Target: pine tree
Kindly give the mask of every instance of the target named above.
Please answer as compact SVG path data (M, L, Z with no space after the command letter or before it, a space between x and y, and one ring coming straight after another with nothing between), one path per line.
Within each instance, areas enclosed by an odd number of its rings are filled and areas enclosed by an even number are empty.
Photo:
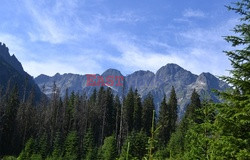
M22 151L17 159L20 160L30 160L31 155L34 154L34 147L35 143L33 138L30 138L27 142L24 149Z
M112 134L115 130L115 126L116 112L114 107L113 96L112 92L110 88L108 88L104 94L103 97L104 100L101 105L103 106L102 111L103 109L102 116L102 128L101 126L102 131L101 140L101 144L106 136L111 136Z
M132 131L133 127L133 121L134 105L134 93L131 87L127 95L127 96L124 101L124 115L126 124L127 132L130 133Z
M10 95L6 95L8 96L7 101L7 105L5 111L4 109L4 114L2 118L3 123L2 130L1 142L0 151L2 155L13 155L15 154L14 151L15 146L14 141L14 137L16 129L16 125L17 125L16 121L17 111L19 107L19 98L18 89L16 85L15 85Z
M70 131L65 141L65 153L64 158L67 160L76 160L77 158L78 149L77 146L78 146L77 143L77 135L75 131L71 131L71 133Z
M118 140L118 138L120 130L120 126L121 112L121 103L118 95L116 95L114 102L114 106L116 113L116 124L115 135L115 139Z
M217 105L210 103L204 102L203 106L202 108L198 108L195 110L203 121L202 123L190 120L188 126L188 130L183 133L185 133L184 138L185 136L184 145L184 151L185 149L184 155L181 155L187 159L221 159L218 157L212 157L211 152L212 147L211 144L213 142L218 138L215 134L214 131L214 123L216 111L215 106Z
M60 139L62 139L59 132L56 134L55 140L54 138L53 149L52 155L53 159L60 159L58 158L62 156L62 147L63 145L61 141L63 141Z
M46 133L45 132L42 136L42 137L39 138L39 144L38 148L39 146L39 151L38 152L42 157L44 160L48 154L48 141Z
M73 129L74 119L75 105L75 101L76 97L74 92L72 92L70 96L68 105L66 107L66 114L67 126L67 130L70 131Z
M141 131L142 132L132 132L130 136L128 137L123 146L122 151L122 152L119 159L121 160L125 160L127 156L128 146L128 142L129 144L129 149L128 158L131 159L141 159L146 155L147 151L147 146L148 138L145 133Z
M168 105L170 109L170 130L169 128L170 135L171 137L171 134L175 132L176 129L177 117L178 119L177 114L178 109L177 106L177 100L175 90L173 86L172 85L172 89L170 94L170 98L168 102Z
M134 95L134 106L133 121L133 127L135 131L140 131L142 127L142 107L140 95L139 96L138 91L136 88Z
M191 97L191 101L187 108L186 112L183 118L179 124L176 130L176 132L171 135L171 137L170 141L168 145L168 149L170 153L171 158L175 158L177 159L180 157L182 157L185 151L185 144L187 132L189 128L193 127L192 125L196 126L204 122L204 116L202 110L201 111L202 106L200 101L198 93L194 90Z
M101 149L102 159L105 160L114 160L117 156L117 154L116 141L114 136L109 136L111 137L106 137L104 141L104 143Z
M199 115L197 115L198 113L197 114L196 110L201 108L201 102L198 94L194 88L191 98L191 101L189 105L187 107L186 114L185 112L185 117L196 122L197 123L202 123L202 119L199 119Z
M143 129L146 133L149 136L151 132L152 122L153 113L155 109L153 96L149 93L143 102L142 120L142 125Z
M34 101L34 91L33 89L29 96L28 100L22 103L18 109L17 114L17 118L18 128L20 135L21 139L22 138L21 142L24 147L25 143L29 137L30 137L33 132L35 120L34 116L37 114L35 114Z
M165 147L165 146L168 142L170 138L170 108L167 104L166 101L166 97L164 94L164 97L161 103L160 108L159 114L159 118L157 126L160 127L159 129L157 138L159 142L159 146L161 147Z
M250 94L250 27L250 23L249 25L250 17L250 0L242 0L235 3L234 2L234 6L227 6L228 9L235 12L240 15L240 24L236 25L233 31L237 34L234 36L229 36L225 37L225 40L230 43L231 43L235 50L225 52L229 57L233 68L231 71L231 76L222 78L232 86L232 90L227 92L222 92L221 95L225 101L219 108L219 112L216 118L217 131L218 137L214 144L213 157L218 157L221 159L250 159Z
M90 127L84 137L83 142L83 146L82 157L85 159L89 158L87 157L92 157L92 154L94 154L95 147L93 133L91 128Z
M52 98L50 102L49 106L46 111L47 111L45 121L46 124L44 125L48 126L49 132L49 134L48 134L50 138L49 139L49 146L52 146L53 144L53 140L58 127L57 126L57 122L59 115L59 108L60 92L56 85L56 83L54 82L52 90Z
M98 92L94 89L93 93L90 98L88 104L88 125L87 127L92 129L94 141L95 143L100 145L102 141L102 132L104 128L103 121L104 123L103 118L105 118L104 114L103 114L106 107L104 107L105 98L105 92L104 87L101 87Z

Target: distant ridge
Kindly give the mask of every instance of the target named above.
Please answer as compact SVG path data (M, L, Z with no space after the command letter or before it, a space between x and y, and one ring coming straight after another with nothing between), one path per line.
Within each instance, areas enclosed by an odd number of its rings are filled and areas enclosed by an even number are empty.
M203 73L199 75L196 75L188 71L176 64L171 63L164 66L159 69L155 74L150 71L144 71L140 70L126 76L125 75L124 88L125 94L128 92L129 88L137 89L139 94L144 98L150 92L154 97L155 102L157 111L165 93L167 97L169 97L172 85L174 86L176 91L178 100L179 108L179 114L183 114L191 96L192 92L195 88L202 98L211 99L214 101L219 102L219 98L211 91L214 89L220 90L224 90L229 87L226 83L220 80L212 74L208 73ZM66 89L70 91L79 92L81 93L86 92L89 97L94 89L94 88L98 89L101 87L92 87L86 86L87 80L86 75L66 74L61 75L57 74L51 77L45 75L41 75L35 78L35 80L39 87L45 86L45 93L49 96L52 92L52 88L54 81L61 92L61 96L64 96ZM104 77L111 75L121 76L122 75L120 71L115 69L108 69L101 75ZM114 94L118 94L121 98L123 91L123 87L112 87Z

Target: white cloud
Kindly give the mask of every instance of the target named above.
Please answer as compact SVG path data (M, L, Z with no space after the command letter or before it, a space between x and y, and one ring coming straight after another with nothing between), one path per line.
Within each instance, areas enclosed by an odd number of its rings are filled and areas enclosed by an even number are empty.
M228 64L227 57L220 51L207 48L192 47L188 48L184 48L180 50L176 49L169 50L168 52L162 53L156 52L152 50L146 46L141 46L132 42L128 42L116 40L113 44L121 52L120 56L116 57L110 56L110 60L121 65L125 68L127 68L130 73L137 70L149 70L155 72L161 67L169 63L173 63L177 64L186 69L196 74L199 74L203 72L210 72L214 74L219 75L225 74L227 73L223 70L225 66L221 68L221 64L226 65Z
M196 17L201 18L205 17L205 13L199 10L187 9L183 12L183 16L189 18Z
M0 33L0 42L1 42L5 43L7 47L8 47L11 54L20 54L20 52L23 53L25 52L25 49L24 49L22 40L19 38L10 34L2 33Z
M168 63L175 63L192 72L198 74L202 72L210 72L218 75L225 74L225 68L230 69L229 61L222 51L227 49L228 46L222 38L223 35L228 35L228 30L233 28L236 22L235 20L230 20L217 26L215 24L210 28L191 28L198 25L191 25L184 28L177 26L171 28L167 28L167 32L162 32L163 27L153 30L149 26L157 27L158 23L150 22L150 18L140 16L136 11L110 11L106 8L101 11L97 7L98 12L86 10L84 5L80 7L81 13L79 14L78 0L63 0L47 1L39 0L35 1L29 0L25 0L25 4L32 21L27 29L29 37L32 42L23 43L26 39L21 39L15 36L7 34L0 34L0 39L9 46L11 53L15 53L24 66L25 70L32 75L36 76L41 73L52 75L58 72L65 73L69 72L82 74L87 73L101 73L108 65L103 63L110 61L119 67L123 67L122 72L131 73L139 69L146 70L157 71L159 68ZM194 23L192 17L203 18L207 15L199 10L186 9L183 13L184 16L174 21L183 22ZM131 25L137 25L137 22L145 22L145 31L140 31L141 28L134 28L126 30L124 34L116 33L127 27L122 24ZM183 47L170 46L169 44L175 44L175 38L179 40ZM118 23L122 28L113 29L114 23ZM52 44L34 43L38 41L48 42ZM101 49L109 51L109 53L101 53ZM95 48L97 50L86 51L86 48L91 49ZM61 53L64 48L68 53ZM170 38L168 33L172 31ZM66 45L73 41L72 45ZM39 50L36 53L37 45ZM42 44L45 49L41 49ZM35 53L30 54L31 50ZM111 34L109 28L112 28ZM75 54L79 51L81 54ZM40 54L44 51L44 55ZM141 33L146 35L141 36Z
M34 61L32 60L24 62L24 68L26 68L27 72L33 76L37 76L41 74L45 74L51 76L52 76L56 73L62 73L60 74L66 73L70 73L81 74L81 75L89 73L101 73L102 69L101 65L102 64L98 63L99 55L94 56L82 55L78 55L80 56L72 57L67 57L67 56L59 58L55 58L52 60L47 59L43 61Z
M145 21L145 18L144 17L139 15L138 13L131 11L123 11L123 12L111 14L105 14L107 15L99 14L98 14L94 17L97 18L99 20L103 21L105 23L128 23L133 24L131 23L136 23L140 22Z
M77 40L85 36L90 33L98 31L98 25L94 24L85 24L81 21L76 13L77 9L77 5L78 1L76 0L72 0L68 1L64 0L58 0L53 4L46 4L53 2L38 1L34 2L30 0L25 0L26 8L31 16L33 21L33 26L32 30L28 33L32 41L41 41L48 42L54 44L58 44L71 41L72 40Z
M31 75L35 77L43 73L51 76L57 73L75 73L79 74L94 73L102 73L103 69L100 62L103 58L103 53L101 53L97 50L79 50L80 53L77 56L75 53L73 57L71 54L66 55L66 54L61 53L61 56L58 56L58 54L53 54L49 55L46 53L43 57L31 52L25 45L24 41L18 37L8 34L0 33L0 42L4 42L9 49L11 55L14 54L22 64L25 71Z
M37 57L36 55L32 53L28 50L26 45L24 41L20 38L16 36L10 34L4 33L0 33L0 42L5 43L9 50L10 55L12 55L14 54L21 63L30 59Z
M231 49L230 45L224 40L222 36L231 34L229 30L237 23L237 19L230 19L227 21L223 22L214 28L209 28L205 29L199 28L193 28L189 30L181 32L176 34L181 43L185 44L185 48L176 48L172 47L165 43L160 42L155 39L149 39L151 40L143 39L137 39L137 37L124 33L115 34L110 36L110 42L120 53L120 55L116 57L110 55L109 59L113 62L123 66L130 73L137 70L150 70L156 72L159 68L168 63L175 63L192 72L196 74L199 74L203 72L210 72L216 75L227 75L229 74L227 70L231 69L230 62L227 57L222 51ZM157 45L165 48L165 51L156 51L153 45Z
M177 56L179 54L167 54L155 52L155 51L145 46L140 45L133 40L129 38L129 36L118 34L119 35L114 35L110 37L110 43L122 54L119 56L114 56L110 55L108 58L112 61L118 64L124 66L122 67L127 68L127 71L131 73L137 70L150 70L154 72L156 72L159 68L168 63L173 63L180 64L180 65L184 63L183 59ZM164 44L157 42L161 45L164 45L164 47L169 47ZM152 44L152 40L148 43ZM153 43L157 43L155 40Z
M177 33L177 34L181 40L187 42L192 46L210 48L224 49L228 49L228 46L226 42L223 38L223 36L234 34L233 32L232 34L232 28L239 22L238 19L237 19L233 18L235 19L230 19L226 21L224 21L217 25L213 27L209 28L194 28L181 32Z

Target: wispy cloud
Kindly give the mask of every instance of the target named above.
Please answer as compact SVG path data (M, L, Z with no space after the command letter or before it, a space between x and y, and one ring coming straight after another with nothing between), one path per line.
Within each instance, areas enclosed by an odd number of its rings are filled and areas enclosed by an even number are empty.
M13 54L19 54L20 57L20 54L25 52L25 49L23 45L23 41L19 38L13 35L5 33L0 33L0 42L2 42L6 44L9 49L10 53Z
M184 6L189 9L183 10L183 7L177 7L177 3L165 9L161 3L142 2L138 3L124 1L88 0L53 0L49 1L39 0L24 0L22 4L16 6L16 0L10 0L10 4L19 12L13 16L13 20L9 21L8 19L12 19L12 14L6 14L0 17L3 22L0 26L1 30L0 37L0 41L5 42L9 46L11 53L16 54L27 72L34 76L36 76L41 73L52 75L57 72L64 73L72 72L81 74L88 73L100 73L109 67L113 67L119 69L124 73L131 73L139 69L156 71L162 66L168 63L176 63L194 73L198 74L204 71L220 75L225 74L224 70L230 67L230 63L222 52L222 50L226 50L228 46L221 36L229 34L228 30L232 29L236 22L228 17L219 17L225 21L221 21L215 16L210 16L213 11L210 7L206 8L192 9L198 7L193 5ZM0 13L10 13L4 6L0 6ZM13 25L9 27L14 21L18 25ZM224 6L220 4L220 9Z
M53 59L46 59L38 61L34 60L30 60L25 62L24 64L24 68L26 68L28 72L29 73L34 76L38 76L40 74L46 74L52 76L56 73L62 73L60 74L67 73L83 74L92 73L101 73L103 70L103 68L100 62L100 61L103 57L102 55L95 52L96 54L92 53L95 51L91 51L91 53L74 56L53 57Z
M34 55L36 54L30 52L27 48L27 46L24 40L21 38L17 36L15 36L11 34L4 33L0 33L0 42L2 42L6 44L6 45L9 49L10 54L12 55L14 54L22 63L28 61L26 60L32 59L38 56Z
M182 52L189 54L189 62L191 62L190 69L197 72L205 71L210 72L214 74L221 75L230 74L226 70L231 69L230 62L227 57L222 51L225 50L232 50L231 46L223 38L223 36L234 34L230 31L234 26L234 25L238 23L238 20L234 18L223 21L215 26L208 28L201 28L197 27L178 33L178 36L186 46Z
M183 17L190 18L194 17L197 18L195 17L201 18L205 17L205 13L199 10L187 9L183 12Z
M99 20L103 21L105 23L136 23L140 22L145 21L145 18L143 16L137 15L139 14L132 11L120 11L120 13L110 14L102 15L104 14L97 14L95 17Z
M120 56L108 56L109 60L113 61L113 62L123 66L123 67L127 68L127 72L130 73L137 70L150 70L156 72L159 68L163 66L163 64L172 63L182 64L183 60L173 54L170 54L158 53L145 46L142 46L128 39L126 40L123 38L122 40L120 36L120 38L114 39L111 42L114 47L121 53Z
M65 42L68 42L72 40L76 40L80 38L85 36L85 34L89 34L97 30L97 26L89 24L89 25L83 24L76 13L77 7L78 0L65 1L67 0L60 0L62 1L56 0L54 3L45 1L38 1L34 2L29 0L25 0L26 8L29 12L32 17L33 22L33 28L29 31L29 35L32 41L41 41L48 42L53 44L57 44Z
M228 49L226 48L227 46L225 40L224 41L223 36L233 34L232 32L232 28L239 22L238 19L234 18L223 21L215 26L208 28L202 28L198 27L187 30L177 33L182 40L190 45L194 46L207 47L212 47L220 49L225 48L223 49Z
M229 30L237 23L237 19L229 19L229 20L218 25L216 29L212 28L192 28L188 30L175 34L182 42L186 47L182 48L170 47L168 44L160 42L155 39L148 40L136 39L138 38L125 33L123 34L111 35L110 43L121 53L119 57L109 56L110 60L114 62L127 68L128 73L129 72L142 69L143 70L150 70L155 72L162 66L168 63L175 63L191 71L196 74L200 74L202 72L210 72L217 75L224 75L229 73L224 69L230 69L230 62L226 56L222 51L225 50L230 49L230 47L223 39L222 35L228 35L230 34ZM154 49L153 45L158 45L163 47L166 49L160 52Z

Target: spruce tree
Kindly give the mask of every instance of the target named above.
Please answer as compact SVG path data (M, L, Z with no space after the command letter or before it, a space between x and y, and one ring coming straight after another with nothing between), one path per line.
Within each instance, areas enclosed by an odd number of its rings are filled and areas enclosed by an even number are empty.
M92 157L92 156L94 153L95 146L94 141L93 133L91 128L90 127L84 137L83 142L83 146L82 157L85 159L89 158L87 157Z
M46 133L44 133L39 139L38 146L39 144L38 149L39 147L38 154L42 156L43 159L45 159L48 154L48 141Z
M103 118L102 116L102 134L101 138L102 142L106 136L111 136L115 129L116 112L114 107L113 96L112 92L110 88L108 88L104 94L104 100L102 105L103 107L102 112L103 110L102 114Z
M70 96L68 105L66 107L66 116L67 126L67 130L70 131L73 129L74 118L75 106L75 101L76 97L74 92L72 92Z
M127 95L127 96L124 101L124 111L125 121L127 132L130 133L132 131L133 127L133 121L134 105L134 93L131 87Z
M145 98L143 102L142 119L142 123L143 131L145 131L148 136L150 136L152 124L152 120L154 109L155 111L154 100L152 94L149 93L146 98Z
M65 150L64 159L69 160L76 160L77 158L78 150L77 145L78 147L77 143L78 141L76 131L73 131L69 132L69 133L65 141Z
M4 109L4 114L2 118L3 123L2 130L1 142L0 151L2 155L14 155L14 148L16 147L14 143L14 137L16 129L17 123L16 121L17 111L19 107L19 95L17 85L15 85L10 95L6 95L8 96L7 101L7 105L5 111Z
M169 129L170 135L171 137L171 134L175 132L176 129L177 117L178 119L177 115L178 117L177 112L178 111L177 104L177 99L174 87L172 85L172 91L171 89L170 97L168 103L168 105L170 109L170 116L169 114L170 122L170 129Z
M180 154L178 154L182 156L186 159L222 159L218 157L212 157L211 153L213 148L214 147L210 144L213 143L218 138L215 133L214 124L215 115L217 111L215 108L216 105L211 103L204 102L204 103L201 108L195 109L195 110L203 121L202 123L189 120L188 129L187 131L184 130L185 135L184 136L184 151L185 149L184 155ZM174 158L174 154L170 155Z
M35 142L33 138L30 138L27 142L24 149L22 151L17 159L20 160L30 160L31 155L34 154L34 148Z
M141 159L146 155L147 151L147 146L148 138L146 134L145 133L141 131L142 132L132 132L129 137L128 137L124 143L122 150L122 152L119 159L121 160L125 160L128 155L129 160L130 159ZM128 142L129 144L129 152L127 156L128 146Z
M225 37L225 40L231 44L234 50L224 52L227 54L232 65L231 76L223 77L222 79L229 83L233 89L227 92L222 92L221 95L224 99L225 103L221 104L219 108L219 113L216 119L217 130L218 138L214 143L213 149L213 156L222 159L250 159L250 94L250 23L249 25L250 17L250 0L242 0L232 4L234 5L226 7L231 11L236 12L240 17L240 23L234 27L233 31L235 32L235 35Z
M197 123L202 123L202 118L201 120L197 112L196 111L196 110L201 108L201 102L199 97L200 97L198 93L197 93L195 89L194 89L192 93L191 100L190 104L187 107L187 108L184 119L187 118L196 122Z
M133 121L133 127L135 131L140 131L142 127L142 107L140 95L139 96L138 91L136 88L134 95L134 106Z
M62 147L63 145L62 140L62 136L61 138L59 131L58 133L57 131L56 136L53 143L53 148L52 157L55 159L60 159L58 158L62 156Z
M114 160L117 156L117 152L116 141L114 136L109 136L111 137L106 137L104 141L104 143L101 149L101 152L102 156L101 156L103 160Z
M121 112L121 103L118 95L116 95L114 102L114 106L116 113L116 125L115 129L116 127L115 132L115 137L117 141L118 139L118 138L120 131L120 126Z
M187 110L183 118L177 127L176 132L171 135L171 138L168 145L168 150L170 153L171 158L175 158L177 159L183 156L183 155L185 151L185 144L187 132L189 128L194 127L191 125L195 125L195 126L200 124L205 121L204 120L203 110L201 110L202 106L200 101L198 93L194 90L191 97L191 101L189 105L187 106Z
M157 138L159 143L159 147L165 147L165 146L168 142L170 138L170 108L167 104L166 100L166 96L164 94L164 97L161 103L160 108L159 114L159 118L157 126L160 127L158 133Z
M21 142L24 147L25 143L29 137L33 134L34 130L34 125L36 121L36 117L35 119L36 114L34 106L34 91L32 91L28 99L26 103L26 101L20 104L20 107L18 108L17 115L16 120L17 118L17 122L19 133L21 138Z

